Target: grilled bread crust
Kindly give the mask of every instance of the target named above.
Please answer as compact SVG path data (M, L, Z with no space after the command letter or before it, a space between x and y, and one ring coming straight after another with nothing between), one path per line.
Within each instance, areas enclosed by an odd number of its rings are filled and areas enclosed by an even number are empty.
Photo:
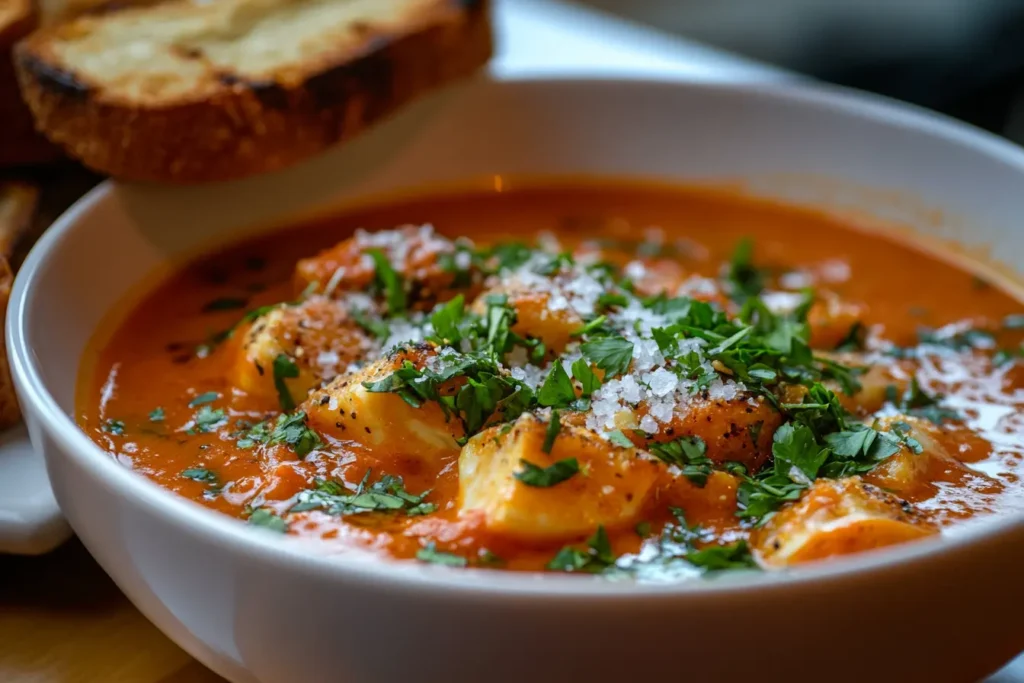
M40 163L57 158L60 152L34 130L31 114L19 95L12 54L15 43L30 33L37 25L38 13L33 0L0 0L0 166L16 166Z
M0 322L5 319L13 278L11 259L19 240L29 229L38 199L38 190L34 186L20 182L0 182ZM10 373L5 344L2 344L4 334L0 334L0 429L4 429L18 423L21 416Z
M188 183L233 179L286 167L353 136L420 96L476 71L493 52L489 0L219 0L210 4L183 0L138 1L96 6L71 19L39 30L18 45L14 57L22 90L40 131L90 168L125 180Z

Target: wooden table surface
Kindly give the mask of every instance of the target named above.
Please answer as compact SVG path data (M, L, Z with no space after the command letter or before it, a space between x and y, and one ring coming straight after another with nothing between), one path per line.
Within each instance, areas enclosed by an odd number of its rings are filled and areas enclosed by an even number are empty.
M7 683L223 683L223 679L206 669L165 637L136 610L77 540L72 540L51 554L38 557L0 556L0 681Z

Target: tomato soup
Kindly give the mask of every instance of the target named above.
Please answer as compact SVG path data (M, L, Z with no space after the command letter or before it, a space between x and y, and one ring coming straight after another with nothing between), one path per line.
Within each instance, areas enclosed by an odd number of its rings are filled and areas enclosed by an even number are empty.
M1008 293L908 242L863 230L852 220L723 192L624 185L573 185L401 199L264 235L184 264L88 350L78 394L77 422L111 457L179 495L247 522L255 533L291 534L407 559L448 565L674 579L733 569L770 570L943 534L966 519L1020 505L1023 306Z

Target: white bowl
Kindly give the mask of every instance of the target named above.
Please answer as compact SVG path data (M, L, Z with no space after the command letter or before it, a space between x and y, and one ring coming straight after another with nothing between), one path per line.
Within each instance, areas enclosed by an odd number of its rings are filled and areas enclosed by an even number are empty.
M597 80L498 82L480 80L422 103L362 140L283 173L230 184L175 189L104 184L77 204L40 240L19 276L10 306L8 337L14 375L34 445L44 453L57 500L82 541L140 610L188 652L231 681L445 682L680 680L974 680L1024 649L1022 621L1007 611L1024 605L1024 518L1018 514L989 520L949 537L790 572L655 586L577 577L460 570L368 559L361 554L327 557L300 541L271 536L173 495L115 462L78 430L73 420L75 384L85 343L128 290L137 294L182 256L297 214L408 188L493 185L493 178L581 175L650 178L686 182L714 179L742 180L762 194L832 203L912 222L929 235L992 246L1005 259L1024 252L1024 152L1000 140L929 114L841 91L795 86L745 86Z

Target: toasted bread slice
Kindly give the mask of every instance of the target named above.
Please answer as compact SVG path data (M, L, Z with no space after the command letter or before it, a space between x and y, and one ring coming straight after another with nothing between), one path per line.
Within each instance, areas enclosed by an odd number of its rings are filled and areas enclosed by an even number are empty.
M36 18L35 4L30 0L0 0L0 45L5 45L9 47L16 41L31 31L35 24Z
M13 281L13 272L10 260L18 241L30 227L38 198L38 189L25 183L16 182L0 183L0 315L0 322L6 317L7 307ZM20 420L20 413L11 378L5 344L1 343L4 335L0 332L0 429L12 426Z
M125 180L185 183L235 178L289 166L357 133L418 96L478 69L489 57L493 49L487 0L160 0L139 0L136 4L99 6L71 20L39 30L16 48L16 61L23 92L41 131L87 165Z
M59 156L59 151L34 130L31 114L20 96L12 58L13 45L36 27L38 16L33 0L0 0L0 166L7 166L33 164L53 159Z

